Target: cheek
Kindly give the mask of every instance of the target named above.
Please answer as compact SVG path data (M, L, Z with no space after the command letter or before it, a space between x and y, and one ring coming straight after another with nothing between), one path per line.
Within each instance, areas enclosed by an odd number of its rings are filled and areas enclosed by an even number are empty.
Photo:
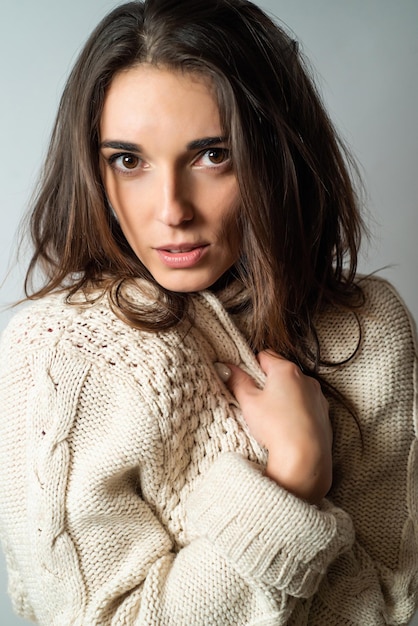
M112 173L105 173L102 178L106 194L108 201L122 226L124 222L130 223L130 218L133 213L135 193L134 195L129 185L124 185L115 179Z
M219 249L223 259L229 261L227 262L235 263L239 257L240 254L241 240L237 216L238 216L238 210L236 207L232 207L226 213L225 210L221 216L220 216L216 226L218 233L218 242L220 247Z
M235 178L231 176L230 180L226 180L221 184L206 188L205 206L210 213L218 222L222 222L225 226L237 223L237 216L240 204L240 196L238 184Z

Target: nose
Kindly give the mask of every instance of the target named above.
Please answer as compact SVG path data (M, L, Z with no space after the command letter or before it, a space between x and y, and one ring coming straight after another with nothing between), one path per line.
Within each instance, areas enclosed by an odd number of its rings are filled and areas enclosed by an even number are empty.
M161 178L159 182L161 191L158 195L157 215L159 220L166 225L173 227L177 227L191 221L194 216L194 209L190 197L190 188L185 180L185 176L181 173L183 172L170 169L161 172Z

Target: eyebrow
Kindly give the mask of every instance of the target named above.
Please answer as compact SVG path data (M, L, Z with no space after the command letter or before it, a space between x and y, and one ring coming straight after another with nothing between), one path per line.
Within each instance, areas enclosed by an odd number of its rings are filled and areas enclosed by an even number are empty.
M100 148L108 148L115 149L124 150L128 152L141 152L143 148L137 144L128 142L118 141L105 141L100 143Z
M186 144L187 150L193 150L204 149L227 141L227 137L223 136L218 136L214 137L206 137L194 140ZM143 151L140 145L134 143L121 141L105 141L100 143L100 148L107 148L139 153Z
M219 137L207 137L199 139L194 140L188 143L186 146L187 150L205 149L217 144L226 142L228 137L217 136Z

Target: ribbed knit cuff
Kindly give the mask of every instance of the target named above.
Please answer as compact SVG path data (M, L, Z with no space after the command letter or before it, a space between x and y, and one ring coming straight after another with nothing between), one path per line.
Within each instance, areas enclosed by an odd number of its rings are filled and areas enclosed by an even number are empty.
M354 540L354 532L350 516L324 500L319 509L297 498L263 475L259 467L235 453L227 453L220 456L205 477L199 489L190 496L187 506L188 518L196 534L206 537L235 567L243 577L281 589L285 589L294 596L308 597L314 593L329 564L337 555L350 547Z

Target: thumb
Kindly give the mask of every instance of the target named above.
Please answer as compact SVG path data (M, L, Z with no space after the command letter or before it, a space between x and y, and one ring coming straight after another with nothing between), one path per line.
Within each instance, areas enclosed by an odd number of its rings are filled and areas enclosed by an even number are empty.
M253 379L242 369L232 364L227 364L216 362L214 365L217 372L222 381L224 382L239 402L242 397L247 394L253 392L258 389Z

